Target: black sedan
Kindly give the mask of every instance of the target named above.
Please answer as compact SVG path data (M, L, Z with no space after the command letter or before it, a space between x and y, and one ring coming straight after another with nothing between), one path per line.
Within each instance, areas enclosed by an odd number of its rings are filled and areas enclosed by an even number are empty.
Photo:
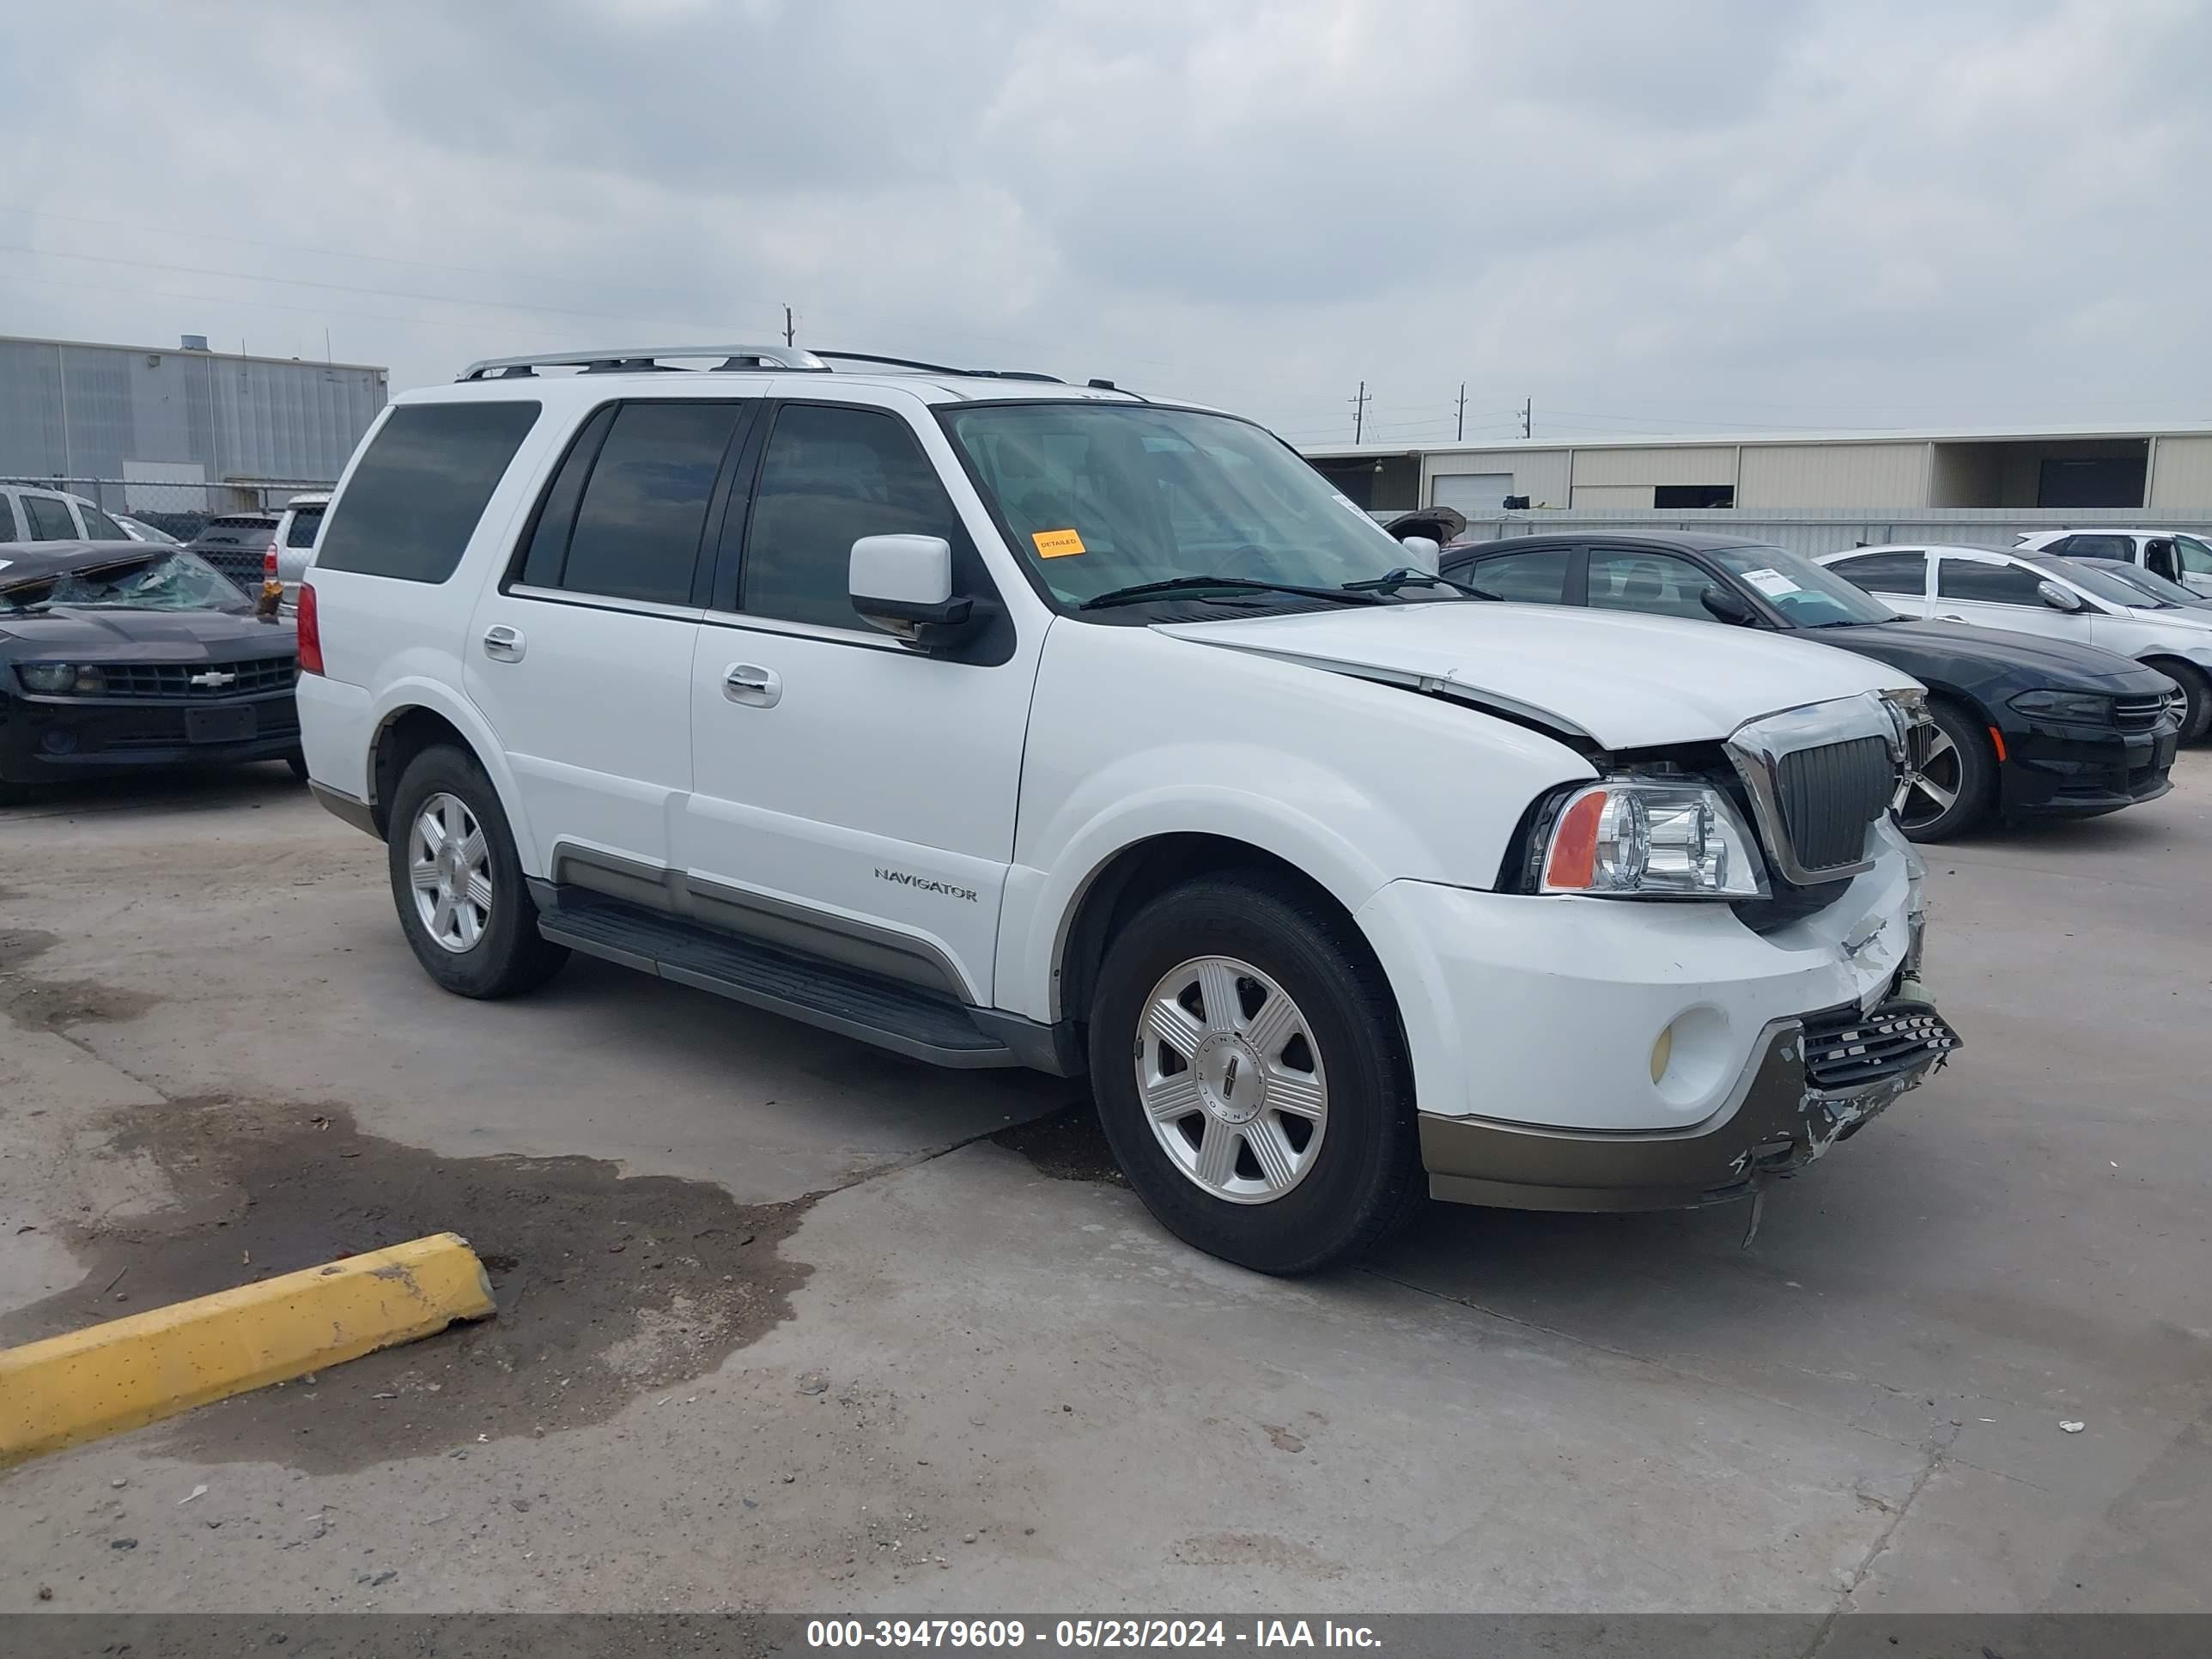
M1805 557L1745 538L1714 534L1639 534L1518 537L1451 547L1443 553L1443 574L1505 600L1618 609L1795 633L1900 667L1929 688L1932 727L1924 731L1900 819L1913 840L1939 841L1962 832L1993 811L2009 818L2099 816L2166 793L2179 738L2179 690L2164 676L2118 654L2029 635L1949 623L1902 622L1875 599Z
M173 545L49 542L0 544L0 801L24 796L34 784L132 769L283 759L304 776L294 689L298 667L293 623L261 617L236 587L198 556Z

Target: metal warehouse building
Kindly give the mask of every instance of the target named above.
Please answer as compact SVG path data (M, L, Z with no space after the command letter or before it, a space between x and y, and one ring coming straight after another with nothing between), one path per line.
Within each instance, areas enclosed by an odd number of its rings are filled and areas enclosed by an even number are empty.
M210 352L201 337L187 337L179 348L153 348L0 337L0 478L61 481L116 509L137 510L179 502L184 494L224 496L210 506L248 504L259 482L326 482L336 479L356 444L386 401L388 376L385 368ZM221 492L179 489L187 485L234 485Z
M1909 533L1972 541L2068 519L2197 524L2212 521L2212 424L2154 429L2139 427L1957 429L1913 434L1854 432L1440 445L1411 450L1399 446L1308 447L1307 459L1353 501L1376 512L1436 505L1456 507L1475 525L1498 520L1500 534L1538 519L1554 526L1565 516L1740 528L1810 550Z

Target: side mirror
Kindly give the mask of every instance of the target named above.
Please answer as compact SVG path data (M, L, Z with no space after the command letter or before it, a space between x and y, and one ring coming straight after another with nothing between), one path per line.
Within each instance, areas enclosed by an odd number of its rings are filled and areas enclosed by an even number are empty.
M2076 613L2087 609L2086 604L2078 594L2048 580L2039 581L2036 590L2039 597L2045 605L2063 613Z
M1413 535L1401 538L1400 544L1404 550L1407 564L1426 574L1435 575L1440 569L1441 547L1437 540L1425 536Z
M1705 587L1700 595L1700 602L1705 609L1718 621L1734 625L1756 625L1760 619L1752 605L1733 589L1713 585Z
M859 538L851 548L848 581L849 597L855 611L867 622L914 646L927 647L939 630L959 628L971 620L973 601L952 595L951 546L944 538L914 534L890 534Z

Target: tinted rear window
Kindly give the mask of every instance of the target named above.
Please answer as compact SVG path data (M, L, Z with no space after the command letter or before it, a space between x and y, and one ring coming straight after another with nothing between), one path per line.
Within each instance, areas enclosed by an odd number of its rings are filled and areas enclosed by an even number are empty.
M194 539L191 545L216 547L249 546L265 549L278 523L274 516L230 516L210 520Z
M453 574L491 494L541 410L535 400L419 404L398 407L379 430L332 510L317 561L319 568L425 582L441 582Z
M313 547L326 509L322 504L296 508L286 534L286 545L295 548Z

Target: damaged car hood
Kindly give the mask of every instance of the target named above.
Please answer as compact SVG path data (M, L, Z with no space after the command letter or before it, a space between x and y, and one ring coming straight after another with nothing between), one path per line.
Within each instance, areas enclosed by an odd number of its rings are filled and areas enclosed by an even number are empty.
M1540 722L1616 750L1723 738L1745 721L1780 710L1875 690L1914 689L1918 683L1899 670L1832 647L1703 622L1509 603L1439 601L1224 621L1154 624L1158 631L1191 641L1431 691Z
M225 660L250 656L288 654L295 649L295 629L290 623L265 622L249 613L206 610L160 611L59 605L22 614L0 614L0 648L14 658L31 653L91 661L137 659L183 662L217 656Z

